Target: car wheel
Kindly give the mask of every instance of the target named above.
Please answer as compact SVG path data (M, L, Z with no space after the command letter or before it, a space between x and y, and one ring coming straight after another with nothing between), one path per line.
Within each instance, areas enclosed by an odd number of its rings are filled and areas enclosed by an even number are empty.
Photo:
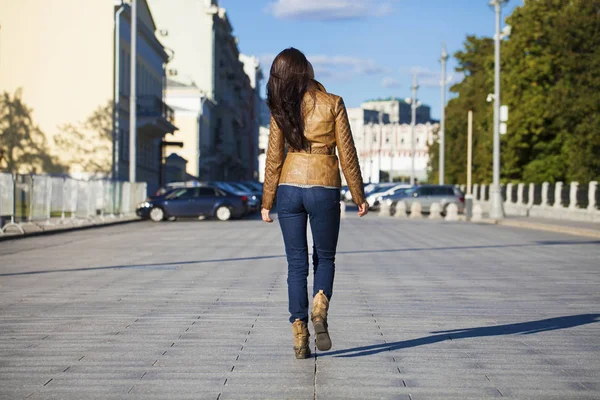
M224 206L220 206L216 211L216 217L221 221L227 221L232 218L232 213L230 209L228 207Z
M160 222L164 220L165 219L165 215L164 211L160 208L158 207L154 207L150 212L150 219L155 222Z

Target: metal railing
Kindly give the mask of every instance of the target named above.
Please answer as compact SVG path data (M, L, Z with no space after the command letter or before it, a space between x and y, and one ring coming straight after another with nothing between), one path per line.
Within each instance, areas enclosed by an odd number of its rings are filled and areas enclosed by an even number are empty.
M137 115L142 116L161 117L172 123L174 122L174 113L173 109L168 106L161 98L153 95L142 95L137 97Z
M28 224L34 224L41 227L60 224L81 224L87 222L101 221L107 218L121 218L135 215L136 205L145 200L147 195L147 187L145 182L137 183L114 181L105 179L84 181L66 177L57 177L46 175L16 175L0 172L0 235L5 234L10 228L24 233L23 225Z

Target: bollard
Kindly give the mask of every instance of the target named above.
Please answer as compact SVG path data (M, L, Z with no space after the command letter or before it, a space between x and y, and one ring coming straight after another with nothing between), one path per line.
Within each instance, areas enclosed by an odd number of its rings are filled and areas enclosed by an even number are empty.
M422 207L419 201L414 201L411 206L410 210L411 210L410 218L414 219L418 219L422 218Z
M341 201L340 202L340 217L342 218L346 218L346 204L343 200Z
M517 188L517 204L520 205L525 205L523 201L524 201L524 196L525 184L523 183L518 183Z
M589 181L588 200L588 208L586 208L590 211L594 211L597 209L596 198L595 194L598 186L598 182L596 181L591 181L590 183Z
M394 217L399 218L407 218L407 205L405 201L398 201L396 205L396 207Z
M571 182L570 187L569 199L569 204L568 208L572 210L577 209L577 194L579 183L577 182Z
M529 188L528 201L527 205L529 209L530 208L534 205L535 189L535 184L533 183L529 183Z
M555 187L554 202L553 207L558 209L563 208L562 201L562 192L563 182L559 181L555 183Z
M481 205L477 204L473 207L473 210L471 220L473 222L482 222L483 212Z
M548 198L549 186L549 182L544 182L542 183L542 187L541 198L542 196L541 205L543 207L548 207Z
M458 208L456 204L452 203L451 203L446 206L446 213L445 220L448 221L457 221L458 219Z
M379 216L382 217L390 216L390 207L386 200L380 203Z
M429 219L434 220L440 219L442 218L441 213L442 213L442 209L440 203L435 202L430 206L430 210Z
M504 203L507 204L511 204L512 202L512 189L513 185L512 183L508 183L506 186L506 197Z

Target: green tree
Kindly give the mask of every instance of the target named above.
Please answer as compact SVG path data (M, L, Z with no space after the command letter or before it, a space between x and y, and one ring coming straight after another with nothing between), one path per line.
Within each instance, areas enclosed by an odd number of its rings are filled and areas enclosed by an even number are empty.
M506 22L513 27L511 36L503 50L503 78L505 102L511 111L507 134L503 139L503 177L510 179L519 179L536 182L547 181L578 181L585 182L598 178L600 169L600 0L540 0L526 3L524 7L518 7Z
M446 108L445 151L446 157L445 180L450 183L457 183L466 182L467 140L467 127L468 111L472 110L474 114L473 161L473 182L483 182L491 180L492 168L492 105L486 101L487 94L493 92L493 41L488 38L478 38L474 36L468 36L465 42L464 49L458 52L454 56L458 62L457 72L464 74L464 78L460 83L453 85L450 89L456 96L449 101ZM439 172L439 144L436 140L430 148L430 170L429 181L438 183Z
M32 110L22 101L22 92L19 88L13 96L7 92L0 94L0 170L13 173L52 173L63 172L65 168L49 153L45 135L33 121L32 116Z
M505 181L552 182L560 180L586 182L600 178L600 0L536 0L516 8L506 22L512 26L511 38L502 42L502 103L509 106L508 134L501 136L501 179ZM493 92L493 39L468 36L463 50L455 54L458 64L457 71L465 73L465 79L450 90L458 96L449 101L446 110L447 119L446 138L446 177L449 182L465 182L467 114L469 109L474 110L474 182L490 182L492 170L493 109L491 104L485 102L486 95ZM438 143L430 148L432 179L438 179Z

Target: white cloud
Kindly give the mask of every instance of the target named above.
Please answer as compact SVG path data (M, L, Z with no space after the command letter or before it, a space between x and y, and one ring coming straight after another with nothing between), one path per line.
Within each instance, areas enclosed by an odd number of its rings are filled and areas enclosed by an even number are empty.
M267 5L267 11L273 14L276 18L285 19L337 20L350 19L360 19L372 16L381 16L389 14L392 10L392 2L395 0L277 0Z
M381 85L385 88L398 88L402 86L399 80L395 78L389 77L384 77L381 82Z
M377 75L391 72L388 68L382 67L376 64L374 60L357 57L337 55L332 56L326 55L308 55L307 58L313 64L316 78L320 79L324 77L338 79L343 79L358 75ZM268 75L271 65L276 55L272 54L265 54L258 57L266 75Z
M371 75L375 75L388 72L388 69L377 65L372 59L363 59L358 57L344 56L313 55L306 58L314 65L315 71L319 69L332 72L339 70L342 72L351 72L356 74Z
M411 75L416 73L418 81L419 86L427 88L440 87L442 82L441 75L441 71L435 71L428 68L418 67L411 67L413 68L402 69L401 72L406 73L410 73ZM446 75L446 80L448 85L453 85L461 81L464 77L463 73L459 73L452 71L448 71Z

